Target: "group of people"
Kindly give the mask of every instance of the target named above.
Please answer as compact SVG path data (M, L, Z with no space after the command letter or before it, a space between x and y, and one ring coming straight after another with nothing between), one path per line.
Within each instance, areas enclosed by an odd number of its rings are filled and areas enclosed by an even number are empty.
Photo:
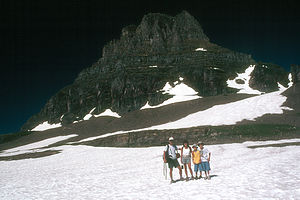
M179 158L184 167L185 172L187 181L190 180L188 173L188 168L191 175L191 179L202 179L202 171L205 175L204 180L210 180L210 176L209 172L210 170L210 166L211 152L206 148L204 146L203 142L199 141L198 144L194 144L190 148L188 141L184 140L182 148L178 148L174 143L174 138L170 136L169 140L169 144L165 147L163 155L164 162L167 163L170 170L171 183L175 182L173 179L173 168L178 168L179 170L180 180L184 180L182 173L182 169L178 161ZM194 175L191 166L192 161L194 165L194 169L195 177ZM181 154L178 153L180 150ZM199 171L199 176L197 175Z

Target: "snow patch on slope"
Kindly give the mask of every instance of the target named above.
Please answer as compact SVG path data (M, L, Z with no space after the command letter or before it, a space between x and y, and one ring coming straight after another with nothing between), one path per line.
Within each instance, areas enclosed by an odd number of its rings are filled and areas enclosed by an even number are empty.
M40 124L31 130L32 131L43 131L51 129L60 127L62 126L61 123L53 124L49 124L47 120L46 122L44 122L41 124Z
M96 109L96 107L92 109L83 119L84 120L88 120L94 115L90 114Z
M237 77L235 79L231 80L227 80L227 86L233 88L238 89L240 90L236 93L253 94L262 94L262 92L253 89L249 86L249 82L251 78L251 74L255 67L255 65L250 65L245 71L244 73L237 73ZM235 81L239 79L240 79L244 81L244 84L239 84Z
M47 139L37 142L26 145L21 146L7 150L3 151L0 155L0 157L5 156L10 156L22 154L27 153L31 153L36 152L36 149L46 147L52 144L78 136L79 135L73 134L69 135L63 136L59 136ZM43 149L42 151L44 151Z
M207 49L201 48L196 48L195 51L207 51Z
M288 78L289 80L288 87L292 87L293 86L292 75L293 74L289 73Z
M229 125L233 125L240 121L247 120L251 120L253 121L257 118L262 116L266 114L282 114L284 110L293 110L290 108L282 106L286 99L288 98L280 94L285 90L281 90L283 91L278 91L261 95L230 103L219 105L214 106L208 109L191 114L183 118L176 121L163 124L142 129L127 131L119 131L89 138L84 139L78 142L84 142L111 136L116 135L122 134L130 132L136 132L148 130L180 129L201 126L212 126Z
M106 109L104 112L98 115L93 115L96 117L104 116L108 116L112 117L121 118L121 116L117 113L110 110L112 109Z
M165 94L173 95L173 97L165 101L161 104L154 106L150 106L148 101L141 109L142 110L144 109L155 108L171 104L181 102L188 101L196 99L201 98L196 91L187 85L182 82L177 81L175 82L174 83L174 87L171 86L169 82L167 82L161 91ZM181 77L178 79L181 81L185 80Z
M121 116L117 113L110 110L112 109L106 109L104 112L97 115L94 115L92 114L96 108L96 107L92 109L83 119L84 120L88 120L92 117L94 116L95 117L108 116L112 117L121 118ZM80 121L75 121L72 123L77 123L83 120L78 120Z

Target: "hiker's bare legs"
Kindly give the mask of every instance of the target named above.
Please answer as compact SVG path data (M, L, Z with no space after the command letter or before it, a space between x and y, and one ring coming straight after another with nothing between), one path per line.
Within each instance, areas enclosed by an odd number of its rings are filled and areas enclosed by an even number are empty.
M192 178L194 178L193 173L191 167L191 163L188 163L188 167Z
M210 178L210 171L207 171L208 177L209 180Z
M207 179L208 178L207 173L207 171L205 171L205 178Z
M172 174L173 168L170 168L170 175L171 181L173 181L173 177Z
M186 178L188 178L187 165L188 164L184 164L185 174L186 174Z
M182 170L180 165L177 167L179 170L180 179L182 179Z

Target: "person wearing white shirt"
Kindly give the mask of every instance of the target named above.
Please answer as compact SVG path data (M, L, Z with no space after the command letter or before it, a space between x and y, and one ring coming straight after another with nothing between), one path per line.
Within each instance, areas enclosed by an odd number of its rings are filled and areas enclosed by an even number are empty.
M182 170L177 159L177 155L176 154L178 150L177 146L173 144L174 140L174 138L172 137L169 138L169 143L165 148L163 155L164 162L167 163L170 170L170 173L171 183L174 183L172 172L173 171L173 167L179 169L180 180L183 180L182 174Z
M210 179L210 173L209 175L211 168L210 169L210 164L211 152L206 148L204 148L204 146L203 142L199 141L198 143L200 151L201 156L200 173L200 178L202 174L202 171L206 172L205 173L205 179L211 180Z
M191 158L192 150L187 140L186 139L183 143L183 145L181 149L180 148L181 152L181 162L184 166L186 177L187 182L189 179L187 169L188 166L191 176L192 181L194 178L193 173L191 167Z

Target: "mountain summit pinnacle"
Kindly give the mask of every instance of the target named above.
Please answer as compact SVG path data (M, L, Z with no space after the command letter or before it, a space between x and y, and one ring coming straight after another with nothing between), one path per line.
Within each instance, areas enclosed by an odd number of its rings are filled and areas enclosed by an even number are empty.
M189 43L198 42L208 42L209 38L204 33L198 21L186 11L183 11L174 17L158 13L150 13L144 16L141 22L138 26L132 25L123 28L120 40L110 42L103 50L103 57L136 54L144 55L155 54L159 54L167 52L175 52L184 50Z

